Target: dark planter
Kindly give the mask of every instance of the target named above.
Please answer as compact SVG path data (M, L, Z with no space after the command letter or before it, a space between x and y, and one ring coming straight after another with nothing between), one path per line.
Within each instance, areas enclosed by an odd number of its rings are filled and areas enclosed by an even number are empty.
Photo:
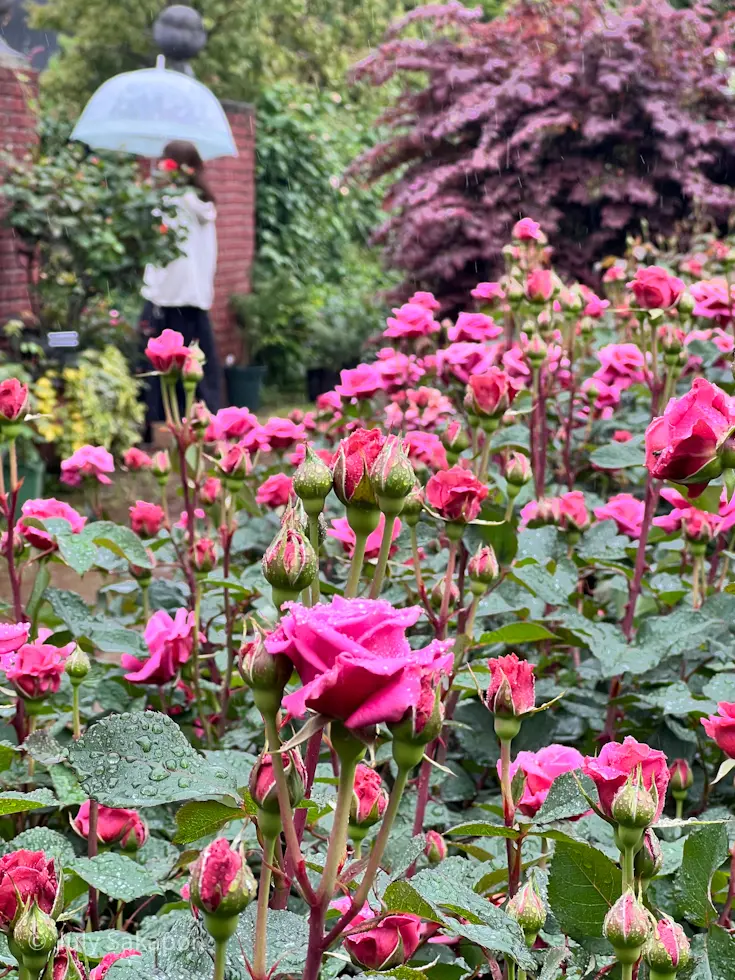
M249 366L236 366L225 368L225 374L229 403L234 406L247 408L254 412L260 408L262 383L266 372L266 367L261 365L251 365Z
M332 390L340 382L340 377L338 372L329 368L309 368L306 374L307 394L309 401L316 401L318 396Z
M46 465L42 460L22 462L18 463L18 477L23 481L19 491L17 500L16 517L19 516L20 509L26 501L43 497L44 484L46 471ZM3 463L5 486L9 487L10 477L9 462L6 456Z

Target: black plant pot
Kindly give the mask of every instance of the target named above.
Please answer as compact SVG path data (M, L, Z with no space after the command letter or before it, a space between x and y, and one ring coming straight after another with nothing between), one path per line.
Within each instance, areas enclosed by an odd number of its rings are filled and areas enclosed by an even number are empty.
M255 413L260 407L263 381L266 371L266 367L262 365L251 365L249 366L234 366L225 368L225 374L229 403L234 406L247 408Z
M338 372L329 368L309 368L306 374L307 394L309 401L316 401L318 396L332 390L340 382L340 377Z

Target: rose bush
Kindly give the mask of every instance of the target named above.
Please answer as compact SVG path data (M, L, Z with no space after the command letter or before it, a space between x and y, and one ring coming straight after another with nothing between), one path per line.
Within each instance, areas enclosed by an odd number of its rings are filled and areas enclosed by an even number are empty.
M732 663L735 424L729 322L717 282L730 274L730 243L696 239L693 253L677 263L639 242L604 274L610 299L556 276L540 223L518 221L502 278L476 286L465 310L448 322L424 289L391 316L381 343L310 411L264 420L232 406L213 415L192 396L199 358L174 332L151 343L148 356L166 395L168 446L152 454L128 446L119 459L89 444L65 461L63 498L20 500L18 429L33 425L18 385L6 385L0 446L7 463L0 501L6 594L0 641L2 737L0 741L0 921L10 974L45 979L266 980L275 974L307 980L402 968L438 979L470 980L482 970L498 975L593 977L611 967L630 980L634 969L668 980L693 959L698 976L726 976L735 955L732 927L733 863L727 829L735 752ZM119 524L111 519L122 468L135 484ZM187 395L182 409L173 388L182 378Z

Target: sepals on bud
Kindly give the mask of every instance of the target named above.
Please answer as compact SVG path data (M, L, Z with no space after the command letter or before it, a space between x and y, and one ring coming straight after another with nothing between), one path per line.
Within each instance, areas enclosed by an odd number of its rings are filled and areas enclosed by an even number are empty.
M228 447L223 447L218 464L218 467L225 485L230 491L237 492L242 488L245 479L251 470L251 464L249 452L242 446L236 444Z
M614 796L611 808L611 814L615 822L622 828L643 829L650 826L656 815L658 799L658 792L654 781L649 792L643 785L640 767L636 773L632 774Z
M635 855L634 864L635 876L645 881L653 878L658 875L663 865L663 852L658 838L652 828L647 828L644 833L641 846Z
M513 653L505 656L494 658L488 661L491 678L485 697L485 704L494 714L494 724L496 733L501 741L510 740L518 734L523 716L535 708L535 680L532 663L520 659Z
M626 964L636 963L640 955L641 949L651 930L651 915L636 897L633 890L629 888L615 903L604 918L603 934L612 945L619 962Z
M171 463L169 454L167 450L160 450L153 454L151 471L160 486L164 486L167 482L171 471Z
M440 610L444 602L446 587L446 582L444 577L437 581L432 590L430 596L430 600L432 607L436 610ZM447 608L450 612L455 609L459 601L460 595L459 588L455 582L451 582L449 586L449 597L447 601Z
M643 949L643 958L649 968L649 974L651 978L673 978L676 972L686 967L691 959L691 950L689 941L681 926L673 920L667 917L656 922L652 928Z
M43 974L43 980L87 980L87 973L78 953L68 947L61 946L49 962Z
M297 599L300 592L312 582L317 572L317 556L308 538L300 528L300 523L292 507L288 507L284 515L281 529L264 554L262 564L264 576L273 589L274 602L278 608L286 601Z
M462 452L469 448L470 444L470 439L465 426L461 421L453 420L447 427L441 435L441 441L447 453L447 458L450 465L456 464Z
M194 392L204 376L204 365L206 362L206 358L200 347L195 343L188 348L188 353L181 370L181 376L184 389Z
M532 475L531 464L529 458L525 454L513 451L509 455L505 467L505 477L508 485L519 489L530 481Z
M471 590L475 596L483 596L491 584L498 580L500 572L498 562L493 548L489 545L479 547L468 563L467 572L471 585Z
M693 773L690 765L687 760L681 758L675 760L669 768L670 780L669 787L675 800L680 799L685 799L688 791L691 787L693 783Z
M538 370L544 363L547 357L548 351L548 347L540 335L534 334L529 342L525 345L524 350L526 357L534 370Z
M370 483L381 511L388 516L397 516L401 512L405 498L411 491L416 481L415 473L399 437L392 435L387 437L370 470Z
M251 771L249 782L249 792L258 809L257 823L261 832L265 837L271 838L277 836L281 831L278 794L271 753L263 753ZM285 753L280 753L291 807L297 806L304 798L306 779L306 771L298 748Z
M217 561L216 549L214 541L209 538L203 537L196 540L191 550L191 558L192 564L197 574L203 576L209 573L215 568Z
M310 516L316 516L322 512L326 498L332 489L333 481L331 470L317 454L309 444L306 444L304 459L295 472L293 479L293 490L302 501L306 513Z
M65 665L65 671L74 687L81 684L91 669L90 657L77 645L72 653L68 658Z
M448 849L446 841L442 835L433 829L426 832L426 844L424 849L424 853L430 865L434 866L439 864L447 857Z
M425 746L435 739L441 732L444 719L444 710L439 691L435 689L428 679L424 678L422 682L422 689L417 702L398 723L389 725L393 738L392 750L394 759L400 767L410 768L419 763L423 757Z
M226 920L234 918L236 927L237 917L247 906L255 896L257 889L256 881L245 860L243 848L232 848L226 839L219 838L206 847L192 866L190 884L190 897L193 905L205 913L205 917ZM212 930L208 921L207 928L214 937Z
M359 763L355 775L349 820L350 836L354 839L362 839L366 831L381 819L388 805L388 795L379 773L364 763Z
M415 527L419 522L424 506L424 492L421 486L416 482L406 497L405 497L401 514L402 518L409 527Z
M14 953L19 954L24 967L34 976L43 969L56 944L58 937L58 931L53 918L42 910L35 901L31 901L27 908L23 910L14 927L12 937L12 945Z
M510 900L506 909L507 914L517 921L524 933L527 945L531 947L535 941L538 934L545 925L547 912L534 880L532 879L523 885Z

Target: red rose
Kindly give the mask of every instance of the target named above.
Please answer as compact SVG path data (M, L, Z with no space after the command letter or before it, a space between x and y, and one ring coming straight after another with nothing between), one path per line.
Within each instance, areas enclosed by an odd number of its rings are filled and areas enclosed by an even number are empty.
M488 667L491 676L485 699L486 705L493 713L511 715L517 717L526 714L535 707L535 687L534 666L530 662L519 659L515 653L488 660Z
M488 493L487 487L470 472L459 464L448 470L442 471L432 476L426 485L426 497L430 505L445 521L467 523L476 519L480 512L482 503Z
M476 415L488 417L496 417L505 413L519 391L519 386L502 370L496 367L492 367L483 374L474 374L469 380L465 404Z
M98 805L97 842L106 846L118 843L125 849L136 849L145 843L149 836L148 826L136 810L114 808ZM80 808L76 816L72 821L72 827L82 837L88 840L90 824L90 801L86 801Z
M293 483L291 478L285 474L281 473L276 473L265 480L258 489L256 496L256 502L260 505L275 509L287 505L293 491Z
M735 759L735 703L721 702L718 705L718 714L702 719L702 723L708 736L713 739L726 755Z
M158 165L158 169L165 172L173 172L179 170L179 164L174 160L170 158L164 158L159 161Z
M61 904L60 893L61 881L57 873L54 860L47 857L43 851L33 852L21 849L0 857L0 930L7 934L22 907L34 900L43 912L50 914Z
M333 468L334 489L337 496L343 504L359 504L370 506L376 505L369 478L370 469L381 451L385 438L379 429L358 429L339 444Z
M735 427L735 408L731 399L723 390L698 376L687 394L678 399L671 399L663 415L654 419L646 430L646 465L654 478L692 485L692 496L699 495L709 481L721 474L723 467L721 456L723 445Z
M361 925L360 930L352 933L344 939L345 948L355 963L364 968L373 971L385 970L403 965L412 958L422 939L423 933L423 922L418 916L408 913L391 914L379 919L367 910L367 914L359 913L352 922L352 930ZM376 923L371 929L366 926L374 919Z
M164 329L160 335L149 339L145 352L155 370L165 375L180 371L183 367L189 354L189 349L184 343L184 336L176 331L169 329Z
M129 509L132 530L138 534L149 537L154 537L164 525L165 519L165 513L162 507L156 504L138 500Z
M23 698L30 700L39 700L58 691L65 668L66 661L77 645L73 642L59 647L43 642L52 635L52 630L42 627L38 632L38 637L34 642L25 644L14 654L12 664L6 667L6 676Z
M585 757L582 768L583 772L592 779L597 787L601 812L611 819L613 801L617 793L624 785L630 776L635 776L640 767L642 787L651 792L654 786L657 796L657 807L653 823L659 819L664 807L667 787L670 778L665 754L639 742L631 736L627 736L622 743L610 742L604 745L597 757Z
M657 266L652 266L639 269L634 280L627 284L632 290L639 305L646 309L666 309L676 304L684 291L685 285L682 280L672 275L662 268Z
M128 949L117 953L110 953L105 955L97 966L90 972L89 980L104 980L112 965L119 960L135 956L141 956L140 952L134 949Z
M24 411L28 398L28 387L15 378L10 378L0 382L0 421L16 422Z

